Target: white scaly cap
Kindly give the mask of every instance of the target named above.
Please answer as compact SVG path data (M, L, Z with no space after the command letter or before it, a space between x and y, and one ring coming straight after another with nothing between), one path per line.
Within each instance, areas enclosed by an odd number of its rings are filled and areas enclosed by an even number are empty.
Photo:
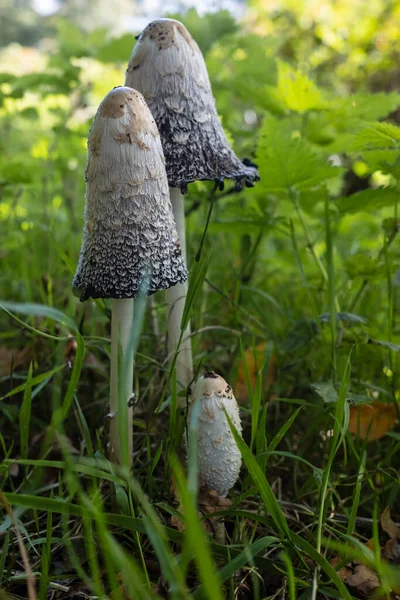
M189 420L195 404L200 402L198 424L198 464L200 483L209 490L215 490L220 497L225 497L238 479L241 463L241 454L230 429L224 410L228 415L240 435L242 430L238 406L231 387L223 378L211 370L199 378L195 385L189 410Z
M236 180L237 189L241 189L243 183L248 187L252 187L259 177L256 167L249 160L242 162L238 159L228 143L218 116L205 62L199 47L183 24L173 19L159 19L151 22L140 35L132 53L126 75L126 84L139 90L144 96L159 128L165 156L167 174L170 187L180 188L182 193L186 193L188 184L198 180L212 180L218 182L223 186L224 179Z
M134 298L140 293L151 294L187 280L187 270L182 257L170 200L164 157L157 125L142 95L135 90L127 87L117 87L108 93L100 105L94 119L88 139L88 160L86 172L86 197L84 234L78 266L72 285L74 293L83 301L90 297L97 298Z

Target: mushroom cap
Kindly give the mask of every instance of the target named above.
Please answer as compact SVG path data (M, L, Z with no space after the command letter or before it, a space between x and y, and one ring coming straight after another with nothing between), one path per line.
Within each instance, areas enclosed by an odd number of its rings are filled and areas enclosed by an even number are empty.
M117 87L107 94L97 110L88 139L88 161L85 175L86 181L86 197L83 240L77 270L72 283L74 293L83 301L90 297L97 298L133 298L139 294L151 294L187 280L187 270L182 257L170 200L163 152L157 126L143 97L139 92L127 87Z
M126 75L126 84L139 90L144 96L159 128L166 160L166 168L170 187L179 187L183 193L187 193L187 184L197 180L211 180L222 183L224 179L234 179L239 190L244 182L248 187L252 187L259 177L256 167L248 160L242 163L236 156L228 143L218 116L204 59L199 47L181 22L171 19L159 19L151 22L140 35L132 53Z
M198 378L194 388L193 399L189 408L189 417L196 403L200 403L200 410L198 424L198 468L201 482L207 489L216 491L219 496L225 497L237 480L241 465L241 454L230 429L224 410L225 409L237 431L241 434L241 424L238 406L231 387L222 377L211 371Z

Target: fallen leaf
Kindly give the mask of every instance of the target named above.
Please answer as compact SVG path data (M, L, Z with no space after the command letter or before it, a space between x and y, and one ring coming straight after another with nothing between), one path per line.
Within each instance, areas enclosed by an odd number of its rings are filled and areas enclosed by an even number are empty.
M343 565L337 572L340 578L345 582L348 577L352 575L353 571L348 565ZM340 564L342 563L342 558L335 556L330 562L331 565L335 568Z
M395 405L386 403L376 402L372 402L371 404L354 406L350 408L350 417L348 431L364 440L368 437L368 441L373 441L378 440L395 427L397 414Z
M382 530L388 534L391 539L395 539L400 537L400 529L395 522L391 519L390 508L386 507L382 513L380 521Z
M212 513L227 509L231 506L232 502L227 498L221 498L214 490L208 490L200 487L198 497L199 518L207 515L211 515L206 519L202 519L201 524L204 530L209 534L213 534L215 538L220 544L224 534L224 527L222 521L222 517L213 517ZM170 524L181 532L185 531L185 523L179 517L172 515L170 519ZM183 506L179 498L174 481L172 481L170 488L179 504L177 510L183 514L184 510Z
M384 547L383 554L385 558L395 563L400 563L400 528L391 518L390 512L390 508L386 507L383 512L381 516L381 526L382 530L388 534L390 538L386 543Z
M244 357L248 372L252 389L254 390L258 372L264 362L267 345L265 342L253 347L246 349L244 353ZM243 361L241 359L238 364L238 376L235 388L235 397L240 402L248 402L248 393L246 381L245 368ZM266 381L264 381L265 390L276 381L276 357L272 355L269 363Z
M199 491L198 504L201 511L205 514L209 514L220 511L225 510L231 506L232 502L227 498L223 498L219 496L214 490L208 490L202 487Z
M365 596L369 596L373 593L375 589L379 587L379 579L376 573L375 573L368 567L364 565L359 564L355 566L352 576L351 575L344 580L346 584L357 589L357 591Z

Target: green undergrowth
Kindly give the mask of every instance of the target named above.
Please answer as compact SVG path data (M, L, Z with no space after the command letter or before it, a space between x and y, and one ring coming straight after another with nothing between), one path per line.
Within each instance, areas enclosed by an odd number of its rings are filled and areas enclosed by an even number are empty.
M137 341L134 378L134 455L132 472L109 463L107 446L110 338L110 304L99 299L82 304L72 296L70 283L77 263L83 222L86 139L95 108L107 90L122 83L133 36L112 39L102 30L88 36L61 20L53 48L40 56L44 70L27 74L0 72L0 143L5 159L0 166L1 287L0 374L0 598L130 598L285 599L354 598L360 590L345 584L339 568L346 564L364 564L377 574L380 598L392 598L400 589L399 569L378 550L389 538L379 527L379 517L388 506L394 521L400 522L399 483L399 310L400 254L399 248L400 132L397 122L400 93L368 90L368 80L353 88L341 80L339 95L317 71L315 78L268 38L237 26L225 13L201 19L191 11L188 16L205 52L219 113L238 155L251 157L259 166L261 180L254 188L231 194L230 183L213 198L211 183L193 183L186 199L190 283L182 330L191 319L196 372L212 369L223 375L240 397L244 439L236 438L244 460L240 479L228 496L231 502L213 515L225 524L225 544L215 534L216 522L198 511L196 454L184 455L183 431L195 439L195 423L187 423L186 409L179 410L175 374L166 364L165 301L162 292L137 310L132 339ZM365 422L365 406L388 416L377 437L374 422ZM211 220L204 231L212 201Z

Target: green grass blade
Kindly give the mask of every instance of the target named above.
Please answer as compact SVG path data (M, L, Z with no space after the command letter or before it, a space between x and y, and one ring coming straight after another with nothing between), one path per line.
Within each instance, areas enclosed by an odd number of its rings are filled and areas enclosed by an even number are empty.
M335 585L342 595L343 600L352 600L352 597L344 584L335 570L330 564L325 557L320 554L311 544L298 535L291 531L290 536L291 541L295 544L313 560L318 564Z
M192 552L197 566L200 579L208 598L215 600L223 600L223 598L213 559L210 552L209 546L206 540L206 535L200 523L197 508L193 501L193 496L189 492L187 483L181 466L177 459L173 457L172 462L172 468L175 478L179 495L183 506L184 516L186 541Z
M288 431L295 421L303 407L299 407L280 429L271 441L267 448L268 452L273 452L281 441L285 436Z
M281 539L289 537L289 530L286 519L264 474L260 466L250 450L240 436L229 418L228 414L225 412L230 428L241 453L243 460L247 467L255 485L257 488L264 503L266 509L270 514L280 534Z
M20 409L19 418L20 441L21 453L22 458L26 458L28 453L29 435L32 401L32 361L29 367L26 385L22 404Z
M67 416L80 378L82 368L86 350L85 347L85 343L83 338L78 332L76 335L77 347L72 371L67 390L63 401L62 410L62 415L63 419Z
M360 462L358 471L356 484L354 492L352 505L349 519L347 527L347 534L352 535L355 530L356 519L359 505L361 490L362 483L364 476L365 472L365 468L367 455L365 450L362 454Z
M32 387L37 384L41 384L46 380L50 380L52 376L65 368L67 366L64 364L58 366L51 370L36 376L31 379L30 386ZM27 382L14 388L9 392L0 398L0 400L4 400L17 394L25 391L28 386ZM34 397L34 394L31 395Z

